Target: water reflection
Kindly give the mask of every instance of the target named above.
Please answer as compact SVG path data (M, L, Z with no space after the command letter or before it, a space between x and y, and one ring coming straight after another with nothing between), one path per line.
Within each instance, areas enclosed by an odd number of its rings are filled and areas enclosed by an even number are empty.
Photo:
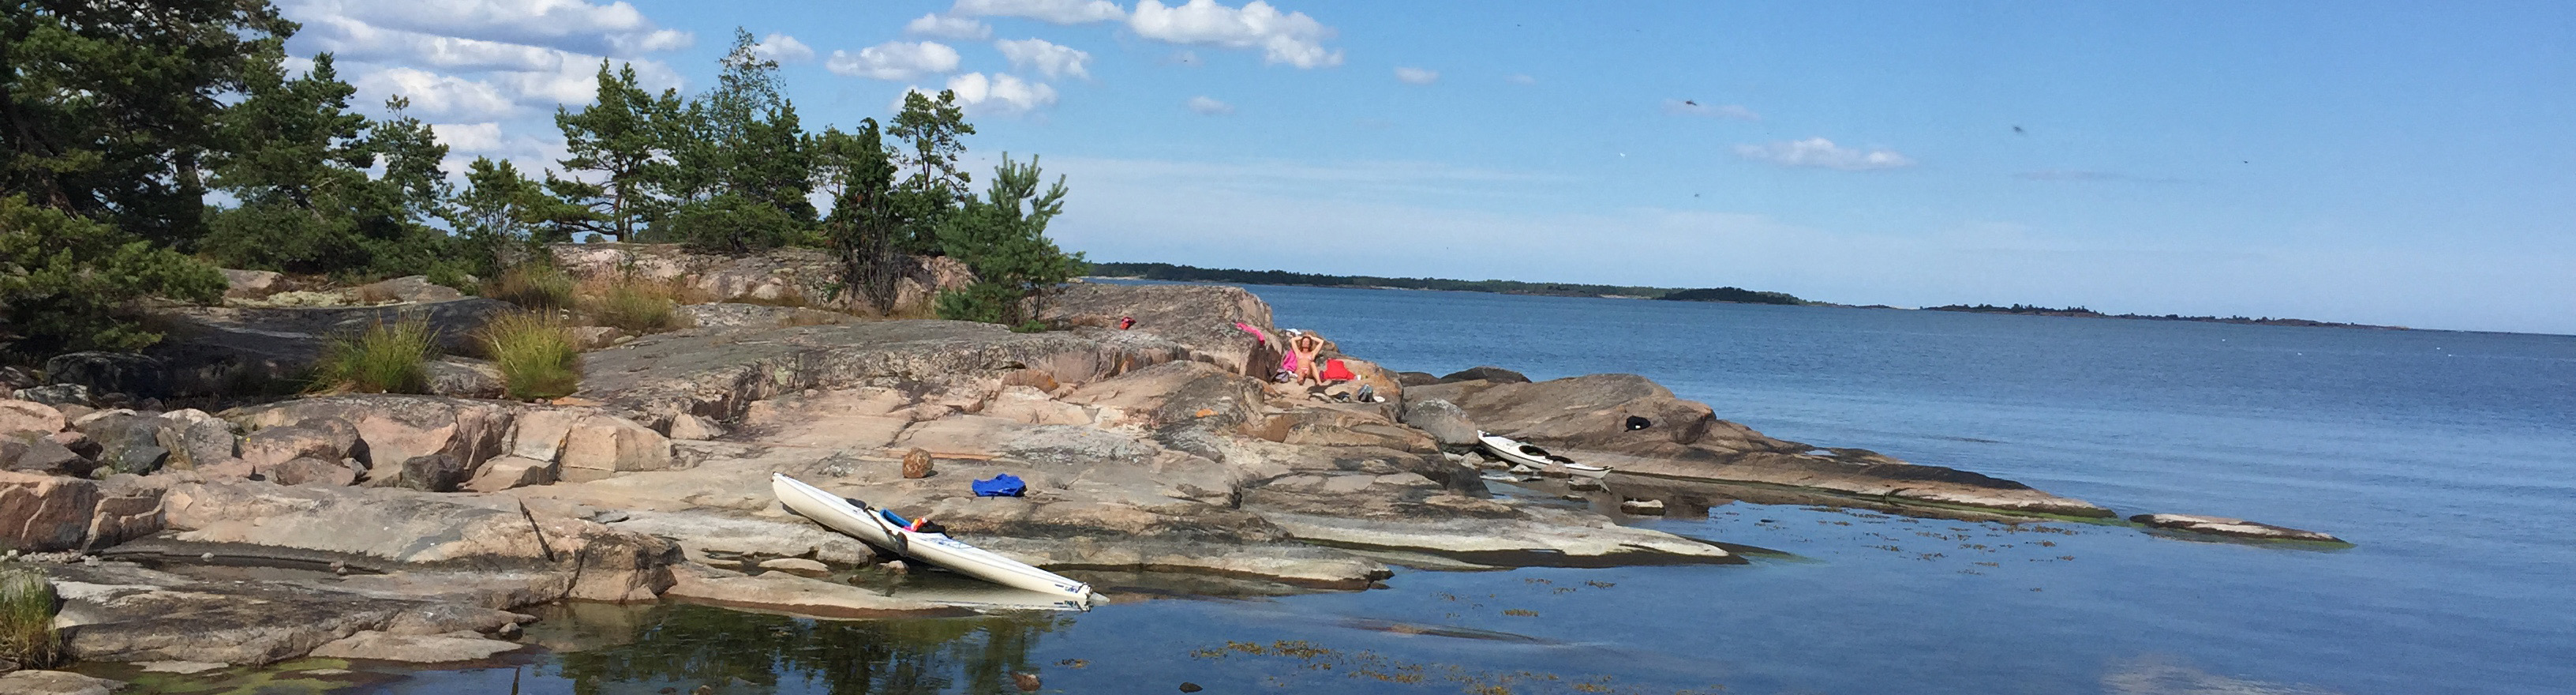
M967 618L876 621L826 621L676 604L639 610L610 606L569 606L565 610L583 613L540 622L582 632L576 635L530 634L531 639L557 649L584 649L558 654L559 672L579 695L602 695L671 686L683 693L705 684L715 693L811 692L838 695L933 693L956 690L989 694L1011 689L1011 672L1031 670L1029 654L1041 635L1071 624L1067 618L1041 613L992 615Z

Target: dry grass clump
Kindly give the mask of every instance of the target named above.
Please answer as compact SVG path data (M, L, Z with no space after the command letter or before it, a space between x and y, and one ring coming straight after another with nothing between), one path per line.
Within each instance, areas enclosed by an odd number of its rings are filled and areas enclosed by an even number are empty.
M671 283L629 277L595 278L582 283L582 309L599 325L612 326L636 335L665 332L685 327L682 316L676 311L676 306L691 295L688 291Z
M575 304L575 281L556 267L539 263L524 263L506 270L482 287L482 296L511 303L527 309L535 310L572 308Z
M22 668L46 668L58 664L62 659L60 639L53 625L57 601L53 588L42 573L26 567L0 566L0 659L16 662Z
M362 332L333 339L325 348L315 367L314 388L319 391L354 393L426 393L428 388L427 361L435 355L434 335L425 318L412 317L390 323L378 322Z
M501 374L507 394L514 399L525 400L558 398L573 393L580 385L579 348L561 321L549 312L515 312L497 317L485 325L476 336L487 356Z

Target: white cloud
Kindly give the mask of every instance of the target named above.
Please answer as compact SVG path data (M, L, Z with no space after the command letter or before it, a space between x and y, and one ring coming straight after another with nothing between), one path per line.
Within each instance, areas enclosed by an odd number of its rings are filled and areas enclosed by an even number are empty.
M438 141L449 146L453 152L489 152L502 148L502 131L499 122L484 122L480 123L437 123L430 125Z
M1398 67L1393 70L1397 80L1410 84L1417 85L1428 85L1437 81L1441 75L1438 71L1420 68L1408 67Z
M1327 50L1321 43L1334 37L1337 32L1301 12L1283 13L1262 0L1255 0L1238 9L1226 7L1211 0L1192 0L1179 6L1166 6L1156 0L1141 0L1129 20L1129 28L1142 37L1180 44L1207 44L1239 49L1261 48L1265 63L1286 63L1302 69L1341 65L1344 53L1339 49Z
M313 26L317 19L340 19L392 30L476 40L548 47L581 53L626 54L673 50L690 46L695 38L688 32L659 28L628 2L595 4L581 0L409 0L402 2L359 0L305 0L280 3L285 16Z
M1701 104L1693 100L1667 99L1662 106L1666 114L1732 119L1750 121L1760 120L1760 116L1748 108L1738 105L1714 105Z
M1192 111L1204 115L1232 115L1236 109L1228 103L1205 96L1195 96L1187 101L1187 107Z
M521 110L519 101L494 84L411 68L390 68L370 71L359 75L352 83L361 93L376 97L367 104L380 103L383 97L399 95L409 99L411 109L425 115L465 118L497 118L509 116Z
M981 40L990 37L992 30L989 24L971 18L947 16L936 13L930 13L909 22L904 29L907 34L939 37L963 40Z
M829 70L841 75L884 80L907 80L930 74L944 74L956 71L961 61L959 53L949 46L935 42L903 42L897 41L861 49L856 54L835 50L825 65Z
M979 72L951 76L944 87L955 94L957 102L971 113L1008 116L1022 114L1056 104L1058 94L1052 87L1044 83L1030 82L1009 74L986 75ZM929 93L926 89L916 86L906 91ZM902 100L899 96L892 108L900 108Z
M1526 74L1514 74L1504 78L1507 82L1520 85L1533 85L1537 83L1536 78Z
M1104 0L957 0L948 13L955 16L1005 16L1031 18L1061 25L1120 20L1127 15L1117 4Z
M996 47L1015 68L1026 69L1033 67L1052 79L1068 76L1089 79L1086 64L1091 57L1087 52L1055 44L1039 39L1032 38L1023 40L1002 40L996 42Z
M1911 166L1917 162L1893 150L1879 149L1865 151L1839 146L1825 138L1816 137L1803 140L1778 142L1759 145L1737 145L1734 151L1742 157L1796 167L1817 167L1853 171L1888 169Z
M770 33L752 48L753 52L756 56L782 63L802 62L814 58L816 54L812 48L791 36L780 33Z

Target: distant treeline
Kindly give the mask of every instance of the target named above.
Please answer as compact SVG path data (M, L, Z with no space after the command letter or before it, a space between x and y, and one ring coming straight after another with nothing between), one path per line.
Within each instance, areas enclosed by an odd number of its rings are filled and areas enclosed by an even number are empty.
M2018 304L2003 306L1985 304L1971 305L1956 304L1924 308L1925 310L2072 317L2207 322L2260 325L2364 328L2396 328L2400 327L2318 321L2305 319L2288 318L2232 316L2228 317L2204 316L2125 314L2105 314L2081 306L2058 308Z
M1267 270L1216 269L1163 263L1093 263L1093 276L1173 281L1208 282L1266 285L1391 288L1556 296L1604 296L1795 305L1807 303L1786 293L1749 291L1737 288L1687 289L1566 283L1539 283L1504 280L1468 280L1331 275Z

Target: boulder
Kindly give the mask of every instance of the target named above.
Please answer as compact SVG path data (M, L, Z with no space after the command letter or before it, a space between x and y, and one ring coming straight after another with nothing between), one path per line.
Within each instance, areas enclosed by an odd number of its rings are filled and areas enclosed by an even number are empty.
M819 249L787 247L746 255L697 253L677 244L608 244L554 244L548 248L556 265L575 277L633 277L676 284L700 296L738 301L751 300L769 304L806 304L846 312L869 311L880 315L927 314L933 296L940 291L961 288L973 282L973 276L956 260L944 257L897 257L895 306L876 307L860 292L837 292L841 277L841 264L830 254Z
M564 468L598 472L621 472L662 470L670 467L672 459L670 442L664 435L626 418L604 414L590 414L572 423L562 448L560 462Z
M17 695L107 695L122 690L127 686L125 682L94 677L66 671L24 670L0 675L0 691Z
M2232 518L2181 514L2143 514L2130 517L2130 521L2154 528L2242 538L2272 540L2288 540L2331 543L2347 543L2338 537L2324 533L2272 525Z
M155 482L131 475L113 475L97 482L98 501L92 513L87 532L87 549L114 547L164 530L161 502L164 489Z
M452 492L457 490L471 477L474 467L446 454L430 454L407 459L397 466L378 466L370 469L368 485L372 487L396 486L428 492Z
M24 472L58 475L82 476L87 474L96 465L51 436L34 436L30 433L19 433L18 437L0 438L0 468Z
M222 416L252 430L304 422L315 417L335 419L352 424L362 448L350 455L369 467L399 465L416 457L442 453L469 467L502 453L502 443L520 407L510 403L429 396L382 394L352 394L298 399L228 411Z
M1445 448L1460 448L1473 447L1479 444L1477 427L1464 410L1446 400L1436 399L1406 400L1401 421L1406 425L1419 429L1429 434Z
M520 487L553 483L556 476L555 463L514 456L504 456L488 460L477 474L464 485L465 489L475 492L493 492Z
M183 409L162 414L161 423L155 433L155 444L170 452L166 463L168 467L185 470L223 462L236 456L237 440L228 422L195 409Z
M541 461L556 461L574 424L588 413L582 411L544 408L532 408L522 413L515 419L509 441L508 452L514 456Z
M1396 372L1396 379L1401 385L1409 387L1429 385L1439 383L1439 377L1426 372L1406 371Z
M169 395L167 369L162 360L138 354L93 351L66 353L54 356L45 362L45 371L51 383L83 386L91 393L120 393L140 397L157 397Z
M1124 319L1133 317L1135 324L1126 331L1155 336L1183 346L1194 360L1211 363L1231 373L1267 378L1280 359L1269 305L1240 287L1216 285L1135 285L1089 282L1064 285L1041 296L1037 318L1056 328L1087 326L1116 329ZM1261 339L1234 326L1239 322L1259 330Z
M424 363L429 393L434 395L463 398L499 398L505 394L503 377L497 367L489 361L455 356L445 356Z
M418 663L435 663L479 660L519 649L522 645L512 642L490 639L469 632L445 635L401 635L371 630L362 631L317 647L307 655L316 658L362 659Z
M170 450L159 445L161 430L166 421L154 416L138 414L127 410L110 410L92 414L76 420L73 425L100 449L95 458L101 464L123 473L148 474L159 470L169 457Z
M255 469L270 481L283 485L310 485L343 486L354 484L359 474L354 468L336 461L307 456L294 458L284 462Z
M239 447L239 457L262 469L279 466L293 460L307 458L331 462L354 457L360 440L355 426L337 417L313 417L300 420L292 424L261 428L242 438Z
M225 299L253 299L264 298L281 290L281 274L272 271L221 269L229 285L224 295Z
M76 384L55 384L11 390L11 396L16 399L41 403L58 407L69 406L86 406L94 401L87 386Z
M1530 379L1518 372L1494 366L1476 366L1440 377L1433 383L1448 383L1479 380L1492 382L1498 384L1521 383L1530 383Z
M724 436L727 432L722 426L705 417L683 413L673 417L669 427L668 438L676 440L709 440Z
M5 392L34 387L42 385L43 381L39 374L25 367L11 366L0 366L0 392Z
M85 548L100 496L98 485L91 480L20 472L0 471L0 546L25 551L53 551Z
M0 436L18 432L34 432L46 434L61 431L69 424L61 411L47 404L23 400L0 400Z
M430 282L426 275L414 275L389 279L356 287L352 291L362 301L369 303L395 302L414 303L441 302L462 299L466 296L459 290Z

